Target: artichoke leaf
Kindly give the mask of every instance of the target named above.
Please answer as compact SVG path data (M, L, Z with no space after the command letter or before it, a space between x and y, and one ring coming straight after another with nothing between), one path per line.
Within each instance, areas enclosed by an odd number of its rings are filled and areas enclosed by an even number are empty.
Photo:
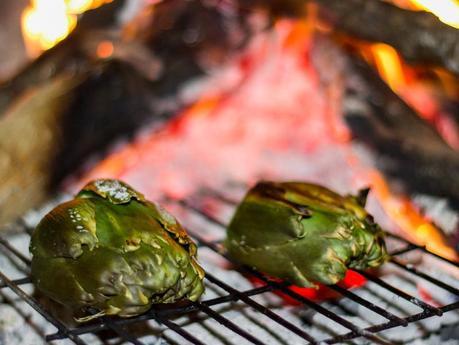
M299 182L260 182L248 192L238 207L228 227L225 246L229 254L243 264L253 267L262 272L271 276L284 279L299 286L310 287L317 283L334 284L343 278L348 268L364 269L381 265L388 257L383 238L383 232L363 207L366 193L356 196L342 196L324 187L315 184Z
M95 314L78 319L84 321L103 315L117 315L123 317L130 317L147 311L154 303L173 303L182 299L197 300L204 291L203 278L205 273L196 261L196 246L175 218L165 210L148 201L139 193L123 182L112 180L96 180L83 188L74 199L55 208L40 222L32 236L30 248L33 255L32 264L32 280L37 288L54 300L74 309L90 307L99 311Z

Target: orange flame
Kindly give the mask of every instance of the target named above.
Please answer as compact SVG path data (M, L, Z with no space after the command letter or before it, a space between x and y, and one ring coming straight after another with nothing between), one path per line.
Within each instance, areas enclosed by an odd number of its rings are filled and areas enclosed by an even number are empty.
M425 247L430 251L451 260L458 261L458 256L454 249L449 246L441 231L433 225L430 221L423 217L409 199L405 197L401 197L396 195L391 192L385 180L379 172L375 171L370 173L370 178L372 182L372 186L377 198L383 207L385 211L396 224L403 230L405 234L411 237L410 240Z
M379 43L371 45L371 50L374 60L374 61L379 73L383 79L395 92L399 91L402 87L406 85L406 81L405 76L403 69L402 62L398 53L395 49L388 45L382 43Z
M113 0L31 0L30 4L26 7L22 14L21 22L22 30L27 51L31 57L35 57L44 51L52 47L69 35L76 26L78 15L88 10L99 6Z
M375 44L362 44L358 46L359 50L364 58L371 64L375 66L380 76L392 90L396 93L421 117L435 127L448 145L455 149L459 149L459 138L457 126L451 118L451 114L441 107L441 99L436 90L441 87L443 92L452 99L456 99L459 92L456 85L456 80L446 72L439 69L434 70L438 78L439 86L434 88L432 83L427 79L423 79L422 75L418 74L416 70L406 64L396 50L392 47L381 43Z

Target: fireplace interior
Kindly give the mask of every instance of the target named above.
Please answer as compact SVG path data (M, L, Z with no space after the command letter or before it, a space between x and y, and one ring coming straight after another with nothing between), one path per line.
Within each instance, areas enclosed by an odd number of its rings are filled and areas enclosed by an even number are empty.
M159 1L127 0L97 1L33 1L5 1L3 16L12 29L4 33L9 60L0 64L0 257L0 344L9 344L373 344L459 344L459 182L459 83L459 19L453 18L459 4L452 0L437 6L435 1L327 0L305 1L167 0ZM54 206L71 198L85 183L96 178L114 178L124 180L175 215L198 245L198 259L206 271L204 294L198 302L156 306L140 316L125 318L104 316L85 323L76 323L73 313L37 292L30 278L29 239L40 219ZM346 195L369 186L368 209L384 230L391 259L380 268L367 271L349 270L341 283L316 289L297 287L242 265L228 255L222 244L228 223L247 190L259 180L308 181L321 184ZM40 24L50 22L52 36Z

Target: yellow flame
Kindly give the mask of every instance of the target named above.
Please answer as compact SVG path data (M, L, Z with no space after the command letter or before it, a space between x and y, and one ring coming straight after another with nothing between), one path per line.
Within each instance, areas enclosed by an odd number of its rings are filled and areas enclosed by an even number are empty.
M398 91L406 84L406 80L401 60L399 55L395 49L388 45L381 43L371 45L371 51L377 68L380 75L383 79L394 91Z
M369 56L371 56L371 60L376 66L380 75L383 79L395 92L399 92L407 84L406 76L403 69L403 63L397 51L390 46L382 43L372 44L369 50L364 50L364 53L369 52ZM411 6L412 9L418 9L427 11L432 13L445 23L454 27L459 28L459 0L406 0Z
M444 23L459 29L459 2L456 0L410 0L414 5L421 9L432 13L438 17Z
M372 182L372 186L377 198L386 212L413 242L424 246L430 251L444 257L454 261L458 261L458 256L454 249L450 247L442 232L423 216L419 212L409 199L405 197L396 195L391 192L389 187L383 176L377 171L370 172L370 178Z
M113 0L32 0L23 12L21 20L24 39L28 53L32 56L37 56L43 51L49 49L65 38L75 27L77 23L77 16L91 8L95 8L103 4Z

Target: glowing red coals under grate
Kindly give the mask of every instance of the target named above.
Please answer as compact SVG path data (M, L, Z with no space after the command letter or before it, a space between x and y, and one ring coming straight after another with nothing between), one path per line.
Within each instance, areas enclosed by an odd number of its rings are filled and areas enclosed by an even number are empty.
M318 288L307 288L291 285L288 288L293 292L311 300L316 301L321 301L340 297L339 293L322 284L318 284ZM361 287L366 283L366 279L358 273L352 270L348 270L344 278L338 285L343 288L349 289ZM275 290L274 293L283 299L283 303L291 305L301 305L301 302L280 291ZM264 282L256 278L249 278L255 286L259 287L264 285Z

